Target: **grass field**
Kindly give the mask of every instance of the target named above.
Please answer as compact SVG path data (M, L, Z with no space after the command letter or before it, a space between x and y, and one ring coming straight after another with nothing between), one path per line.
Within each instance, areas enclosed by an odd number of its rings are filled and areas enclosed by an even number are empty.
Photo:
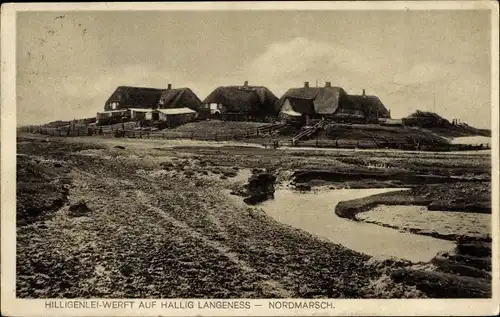
M280 146L317 147L315 148L382 149L416 150L429 151L460 151L486 149L490 147L491 141L486 138L468 137L466 142L450 139L448 134L443 132L443 128L434 130L424 129L416 127L388 126L373 124L329 124L309 138L303 139L293 143L292 138L301 132L301 128L289 125L274 130L272 134L265 131L258 131L259 127L270 125L269 123L236 121L204 120L187 123L174 128L158 129L149 127L139 128L135 121L101 126L77 124L68 132L68 126L61 122L48 124L42 131L45 135L58 136L81 136L90 134L97 135L102 131L105 136L112 137L120 133L129 138L184 139L214 141L242 141L270 146L277 139Z
M199 134L204 132L209 133L214 133L216 132L221 134L234 133L244 133L249 130L253 132L257 128L268 124L260 122L245 122L231 121L211 120L206 121L192 122L180 126L171 130L178 132L192 133Z

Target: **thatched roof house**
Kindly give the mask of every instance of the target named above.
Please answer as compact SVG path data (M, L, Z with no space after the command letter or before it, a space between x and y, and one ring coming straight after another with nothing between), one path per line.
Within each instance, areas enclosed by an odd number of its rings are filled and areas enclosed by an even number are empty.
M251 116L260 117L271 116L275 116L277 113L276 103L278 99L269 89L263 86L249 86L247 80L243 86L222 86L217 88L204 99L203 102L212 112L221 114L242 113Z
M158 108L162 109L183 108L188 108L197 111L201 108L203 103L193 91L189 88L184 88L172 89L170 84L169 88L163 91L161 95L160 99L158 103Z
M131 108L151 108L156 107L163 91L163 89L149 88L141 87L119 86L108 99L105 104L104 110L106 111L119 110Z
M132 108L139 109L154 109L158 108L162 109L171 108L178 108L187 107L196 111L201 108L202 104L201 100L197 97L191 89L187 88L183 88L173 89L170 83L167 89L123 86L119 86L108 99L105 104L104 110L106 111L128 109Z
M299 88L291 88L280 98L279 103L281 108L280 113L280 117L288 121L293 121L308 124L309 120L315 117L330 117L344 109L350 109L354 106L343 88L331 86L331 82L326 82L325 87L310 87L309 82L305 82L303 87Z
M296 112L308 115L319 114L326 115L335 113L341 105L348 104L350 101L347 94L342 87L331 87L331 83L327 82L324 87L309 87L309 83L305 82L304 87L298 88L291 88L280 98L281 110L288 111L292 110Z
M363 112L365 117L368 118L374 117L377 118L390 118L390 112L385 106L380 99L376 96L370 95L366 95L363 88L363 95L349 95L349 97L354 104Z
M281 107L280 115L286 119L290 117L302 118L303 122L316 117L323 117L331 119L348 120L356 120L363 121L371 117L381 117L385 118L389 117L389 112L382 103L376 96L366 96L363 90L363 95L359 96L351 96L341 87L332 86L330 82L326 82L325 87L309 87L309 83L305 82L304 86L300 88L291 88L281 97L279 103Z

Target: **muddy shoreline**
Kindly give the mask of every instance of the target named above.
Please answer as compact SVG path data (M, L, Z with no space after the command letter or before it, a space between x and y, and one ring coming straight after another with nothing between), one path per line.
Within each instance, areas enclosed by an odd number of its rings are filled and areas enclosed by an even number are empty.
M412 188L394 192L378 194L372 196L349 201L345 201L336 206L335 212L338 216L355 220L358 213L367 211L379 205L408 205L425 206L430 210L439 210L453 212L467 212L472 211L479 213L491 214L491 202L487 197L491 195L489 183L482 182L475 185L474 189L482 189L485 194L480 194L476 191L473 192L467 189L464 184L452 185L448 184L448 193L452 193L451 198L440 195L436 186L428 185L423 185L416 188ZM464 197L467 193L469 191L469 197Z
M369 261L370 257L331 243L324 242L302 231L281 224L258 212L258 208L236 208L227 202L221 192L231 188L235 172L242 169L264 168L276 174L278 184L292 179L290 171L311 168L319 170L327 167L339 170L373 170L363 164L370 158L365 152L356 156L364 163L360 165L342 163L345 153L318 155L312 152L284 154L280 151L242 148L232 149L207 149L187 148L182 150L163 147L161 142L144 144L117 141L90 144L77 139L62 141L56 139L25 138L18 140L18 248L17 295L26 298L63 297L156 297L205 298L209 296L224 298L255 297L420 298L430 296L421 287L387 279L394 268L410 268L410 264L398 261L380 266L380 262ZM443 160L426 155L406 170L431 170L434 162L439 161L453 169L462 168L478 177L485 177L489 162L486 158L470 163L458 157ZM381 163L391 162L404 169L405 153L395 157L381 158ZM86 213L74 214L69 209L83 201L88 209ZM34 203L31 197L55 197ZM345 182L329 181L333 187Z

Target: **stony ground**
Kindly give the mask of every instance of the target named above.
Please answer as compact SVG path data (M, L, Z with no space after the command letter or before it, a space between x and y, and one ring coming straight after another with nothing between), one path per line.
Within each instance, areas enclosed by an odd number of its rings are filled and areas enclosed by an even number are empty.
M326 168L340 170L381 169L384 165L374 166L342 161L353 154L338 152L334 155L322 152L278 151L240 147L213 148L207 147L170 147L159 141L139 141L108 140L96 143L96 138L60 138L30 137L18 139L17 244L17 295L21 297L131 297L210 297L223 298L246 297L321 297L350 298L427 297L425 293L413 285L393 281L389 276L394 268L409 266L398 262L384 264L341 246L319 240L311 235L276 222L254 208L236 207L227 200L227 191L235 184L242 169L263 168L276 172L279 182L287 181L295 168ZM433 162L437 156L422 156L420 161L406 167L407 153L378 154L385 161L392 156L396 168L435 171ZM489 161L485 156L467 169L478 175L487 175ZM444 164L450 165L447 173L455 173L455 168L467 168L464 158L448 156ZM378 156L367 153L355 154L363 163Z

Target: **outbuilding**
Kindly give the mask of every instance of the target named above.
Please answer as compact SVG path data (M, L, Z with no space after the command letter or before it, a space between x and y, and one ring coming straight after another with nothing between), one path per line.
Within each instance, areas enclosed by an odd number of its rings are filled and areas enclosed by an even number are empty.
M96 124L99 125L107 125L131 120L130 119L130 112L127 108L122 110L115 110L111 111L99 112L96 115Z
M151 109L143 108L129 108L130 116L131 120L134 121L149 120L153 120L153 110L155 109L149 108Z
M164 122L166 127L172 127L180 125L185 123L194 121L197 117L197 112L187 107L181 108L159 109L155 110L153 114L158 114L158 120Z

